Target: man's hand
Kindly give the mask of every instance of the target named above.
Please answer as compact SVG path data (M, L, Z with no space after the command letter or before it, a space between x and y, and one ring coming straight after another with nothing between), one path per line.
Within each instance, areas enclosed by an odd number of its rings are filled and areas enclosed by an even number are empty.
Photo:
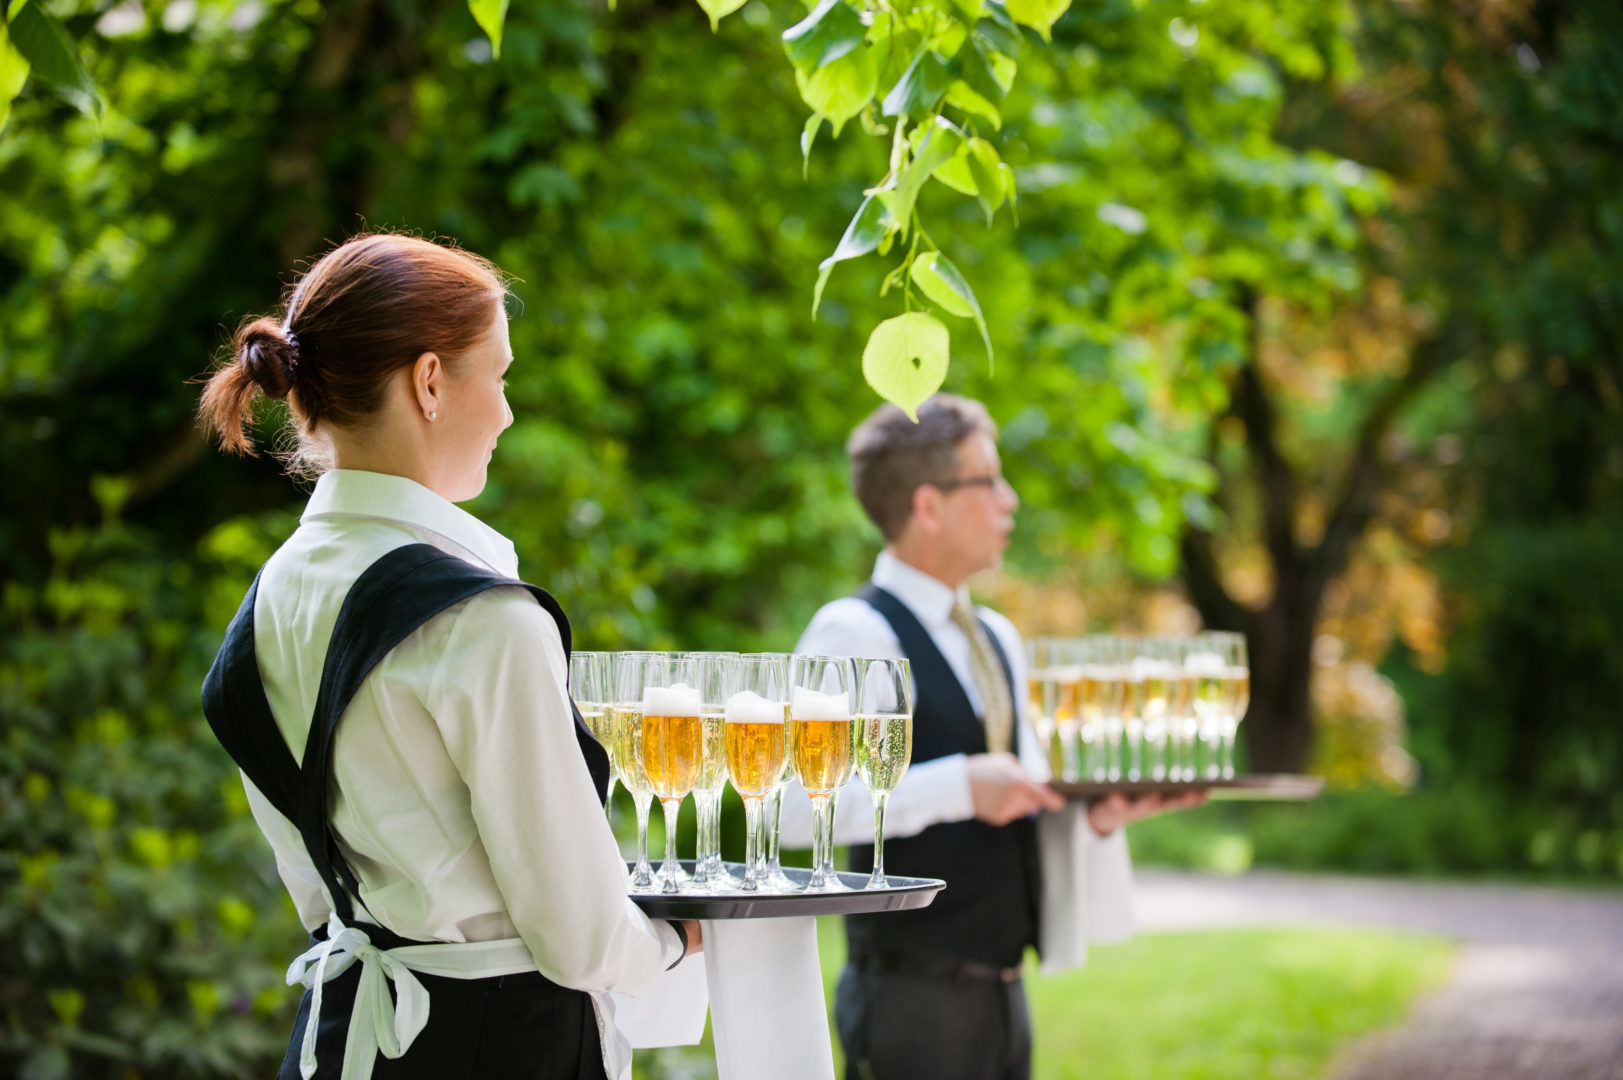
M1190 792L1171 797L1165 797L1159 794L1150 794L1131 799L1121 794L1114 794L1091 802L1087 812L1089 823L1097 835L1108 836L1119 828L1161 813L1197 806L1210 800L1206 792Z
M1043 782L1034 778L1024 770L1014 755L1007 753L989 753L968 756L967 765L975 819L992 825L1001 826L1042 810L1057 811L1064 808L1066 801Z
M683 958L702 952L703 946L702 924L695 920L683 920L682 924L687 936L687 948Z

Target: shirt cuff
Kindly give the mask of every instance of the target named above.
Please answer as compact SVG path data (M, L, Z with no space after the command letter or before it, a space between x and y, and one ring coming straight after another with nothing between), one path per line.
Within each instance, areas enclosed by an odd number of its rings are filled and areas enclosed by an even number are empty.
M687 950L687 937L685 929L679 926L677 922L664 920L651 920L654 930L661 940L664 950L664 970L672 970L685 958Z
M910 818L917 814L917 819L904 823L900 822L909 836L933 825L968 820L974 817L974 806L969 781L966 754L955 754L912 765L902 782L907 785L906 799L896 798L893 809L902 810Z
M689 943L687 931L680 921L670 920L666 925L674 931L680 942L681 950L676 959L667 966L667 971L675 968L686 956Z

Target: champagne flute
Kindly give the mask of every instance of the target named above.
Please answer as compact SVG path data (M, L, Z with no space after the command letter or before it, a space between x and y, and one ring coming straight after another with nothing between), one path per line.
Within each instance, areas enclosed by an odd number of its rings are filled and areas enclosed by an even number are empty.
M1224 653L1227 665L1224 718L1223 761L1222 774L1224 779L1231 779L1235 776L1234 757L1237 728L1248 709L1250 698L1249 690L1250 678L1246 640L1242 634L1230 632L1224 635Z
M778 657L752 656L735 658L729 666L724 712L724 740L727 775L745 803L747 830L745 872L742 891L760 891L767 881L763 852L763 801L780 779L786 754L786 732L788 712L788 670L786 662Z
M1145 679L1151 658L1146 654L1147 645L1144 639L1127 638L1124 647L1124 657L1126 661L1126 693L1124 697L1123 724L1126 764L1125 778L1133 783L1144 778L1143 761L1145 716L1152 710L1146 694L1154 687Z
M906 658L856 660L857 689L856 734L857 770L872 794L875 816L874 867L865 888L878 889L889 887L884 871L884 816L888 799L906 771L911 759L913 710L910 662Z
M1078 696L1081 748L1078 778L1097 778L1102 768L1100 761L1106 744L1108 704L1113 690L1107 667L1109 638L1095 633L1082 639L1079 649L1081 676Z
M1122 747L1125 731L1125 717L1135 706L1131 693L1132 687L1127 668L1127 640L1117 635L1106 635L1096 645L1100 660L1101 734L1104 752L1096 759L1093 780L1117 782L1122 778Z
M697 662L691 658L673 656L648 659L643 665L641 718L643 763L653 790L663 806L666 830L664 860L657 876L662 894L680 893L683 874L676 854L678 817L682 801L692 789L703 762L702 695L697 684Z
M1223 739L1226 690L1227 664L1223 656L1224 640L1220 633L1202 632L1191 639L1185 658L1185 666L1191 682L1192 709L1195 719L1199 744L1205 747L1205 764L1199 775L1208 780L1218 779L1221 775L1220 749Z
M697 813L697 844L693 884L712 891L731 891L733 883L720 858L719 827L720 797L727 778L724 744L724 715L733 663L739 654L732 652L704 652L683 654L695 661L701 698L702 751L701 765L693 789Z
M648 825L653 797L653 787L643 761L642 689L644 666L664 654L646 652L628 652L615 654L611 667L615 689L614 704L610 711L611 758L621 783L632 795L637 817L637 860L630 876L630 884L634 890L650 890L654 883L648 852Z
M795 656L790 659L791 691L788 739L795 774L810 795L813 812L813 867L805 891L831 891L845 888L828 870L832 846L831 797L848 781L854 768L852 703L853 667L849 659L823 656Z
M1079 779L1079 738L1081 722L1080 707L1082 676L1080 639L1066 638L1054 642L1054 657L1055 667L1051 669L1056 685L1054 712L1055 726L1059 736L1061 755L1061 779L1069 782Z
M1141 739L1148 769L1136 760L1128 778L1135 781L1146 773L1152 781L1168 780L1168 713L1172 679L1172 666L1170 660L1172 645L1169 639L1158 635L1141 639L1135 660L1136 673L1143 687L1140 713Z
M780 774L766 799L765 812L766 845L764 853L765 864L761 887L782 892L798 891L799 887L782 869L779 830L783 797L795 775L786 740L786 749ZM782 664L785 672L789 671L790 653L756 653L749 656L774 659Z
M1056 687L1051 675L1054 638L1036 637L1029 642L1027 648L1027 683L1030 712L1035 733L1053 775L1060 776L1063 768L1054 757Z
M1169 690L1168 707L1169 738L1173 760L1171 779L1188 782L1197 779L1196 746L1198 734L1198 723L1193 706L1193 676L1188 666L1188 657L1193 647L1193 639L1182 637L1171 639L1172 679Z
M575 651L571 653L569 684L571 696L593 736L608 752L612 742L609 721L610 703L613 698L612 685L609 680L610 670L610 654L596 651ZM616 782L616 769L610 752L610 773L604 798L605 808L610 806Z

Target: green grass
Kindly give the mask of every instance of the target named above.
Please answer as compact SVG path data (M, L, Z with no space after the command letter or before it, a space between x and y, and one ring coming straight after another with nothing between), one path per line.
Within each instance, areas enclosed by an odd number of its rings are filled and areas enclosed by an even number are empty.
M1035 1077L1039 1080L1308 1080L1321 1077L1333 1053L1352 1038L1401 1021L1416 995L1439 984L1449 971L1453 946L1436 938L1362 930L1235 930L1141 936L1124 945L1092 949L1087 967L1057 976L1032 975L1027 984L1036 1035ZM716 1076L708 1029L700 1047L638 1052L635 1075L642 1080L702 1080ZM837 919L820 919L819 942L828 1001L846 952ZM843 1070L839 1042L831 1030L838 1077Z
M1143 936L1123 946L1093 949L1086 968L1053 977L1031 979L1028 984L1036 1033L1036 1076L1046 1080L1111 1080L1148 1077L1188 1080L1303 1080L1320 1077L1334 1052L1354 1037L1401 1021L1416 995L1439 984L1448 973L1453 946L1435 938L1361 930L1239 930Z

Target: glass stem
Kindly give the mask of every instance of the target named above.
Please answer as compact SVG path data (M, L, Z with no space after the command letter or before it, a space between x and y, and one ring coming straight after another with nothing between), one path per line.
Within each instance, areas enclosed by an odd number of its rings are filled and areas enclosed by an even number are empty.
M661 891L665 893L676 893L679 887L678 868L676 860L677 822L681 803L680 799L662 799L666 829L664 861L660 873L662 882Z
M760 796L744 799L746 814L746 853L744 890L755 891L760 886L757 862L761 849L762 804Z
M768 797L766 819L766 866L769 871L781 869L779 827L784 787L782 784L775 786Z
M870 886L883 887L886 883L884 868L884 818L889 795L889 791L874 791L875 823L874 860Z
M811 795L813 814L813 835L812 870L809 886L818 887L825 881L823 860L824 850L824 835L828 814L828 799L826 795Z
M634 794L634 800L637 816L638 844L638 857L632 880L633 886L646 887L652 883L652 869L648 856L648 830L652 799L650 794Z

